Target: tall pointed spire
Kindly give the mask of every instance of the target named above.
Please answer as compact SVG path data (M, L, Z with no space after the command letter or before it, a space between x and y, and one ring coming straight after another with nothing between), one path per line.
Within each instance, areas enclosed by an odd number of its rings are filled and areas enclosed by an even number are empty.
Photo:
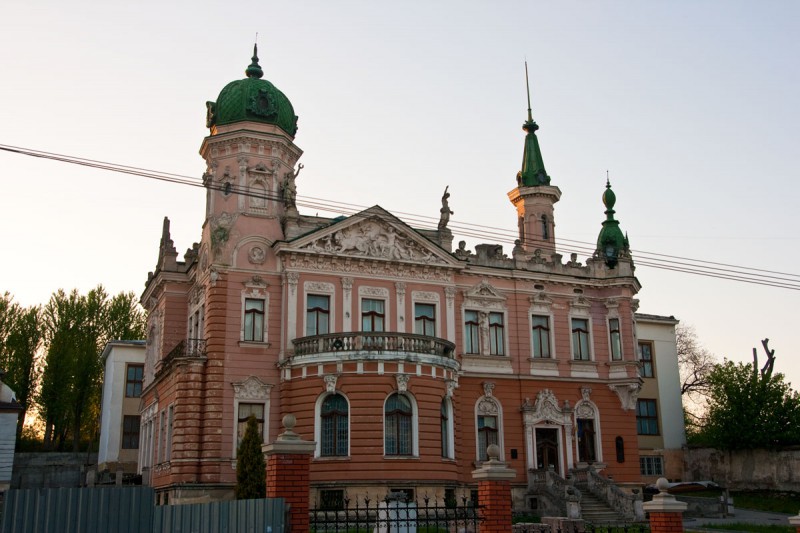
M539 128L532 117L527 62L526 60L525 68L528 110L527 119L523 125L523 129L526 133L523 157L522 168L517 175L517 181L519 186L529 187L531 186L550 185L550 179L545 169L538 140L535 133Z
M264 73L258 62L259 60L257 52L257 43L254 43L254 50L253 55L251 59L251 64L247 67L245 72L248 78L262 78Z

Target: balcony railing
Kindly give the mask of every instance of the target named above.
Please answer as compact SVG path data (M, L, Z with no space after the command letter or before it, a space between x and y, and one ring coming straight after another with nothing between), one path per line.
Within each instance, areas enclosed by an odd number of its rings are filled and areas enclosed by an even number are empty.
M335 352L368 352L375 353L400 352L418 354L433 355L454 360L455 346L452 342L439 338L422 335L393 332L360 332L333 333L304 337L293 340L296 355L310 355Z
M167 355L164 359L167 360L171 360L177 358L182 358L203 357L206 353L206 343L205 339L198 339L188 338L180 341Z

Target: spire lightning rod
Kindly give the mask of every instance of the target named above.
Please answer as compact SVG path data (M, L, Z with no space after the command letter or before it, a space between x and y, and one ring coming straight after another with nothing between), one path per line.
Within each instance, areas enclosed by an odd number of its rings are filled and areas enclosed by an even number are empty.
M527 60L525 60L525 66L526 88L527 92L528 114L528 121L532 121L532 117L530 99L530 93L528 75L528 71Z

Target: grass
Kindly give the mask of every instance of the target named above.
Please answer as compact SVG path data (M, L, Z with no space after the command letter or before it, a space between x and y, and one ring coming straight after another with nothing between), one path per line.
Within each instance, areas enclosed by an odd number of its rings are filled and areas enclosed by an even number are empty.
M791 526L773 525L775 524L764 525L741 523L735 523L731 524L704 524L698 527L705 529L732 531L741 531L751 533L795 533L795 529Z
M773 512L795 515L800 511L800 493L785 491L756 491L731 491L731 495L735 508L749 509L758 511ZM680 494L689 497L695 497L718 498L724 492L718 489L708 489L710 490L696 491Z

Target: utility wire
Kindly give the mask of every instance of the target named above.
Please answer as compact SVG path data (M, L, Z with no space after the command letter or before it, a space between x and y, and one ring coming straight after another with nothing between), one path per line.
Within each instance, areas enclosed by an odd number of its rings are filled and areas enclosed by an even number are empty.
M782 272L639 250L633 250L636 265L665 270L800 291L800 274ZM204 184L203 180L194 177L90 159L0 144L0 151L94 168L183 185L208 188L230 194L234 194L266 200L283 200L280 195L265 193L264 189L228 184ZM327 213L354 216L368 207L361 205L308 196L299 195L295 203L299 206ZM452 221L450 227L466 237L496 239L509 244L515 241L517 236L512 231L502 228ZM572 239L558 238L560 252L594 255L595 244ZM393 214L404 215L406 223L412 222L423 229L436 230L439 218L393 210ZM527 239L525 244L536 244L537 240Z

